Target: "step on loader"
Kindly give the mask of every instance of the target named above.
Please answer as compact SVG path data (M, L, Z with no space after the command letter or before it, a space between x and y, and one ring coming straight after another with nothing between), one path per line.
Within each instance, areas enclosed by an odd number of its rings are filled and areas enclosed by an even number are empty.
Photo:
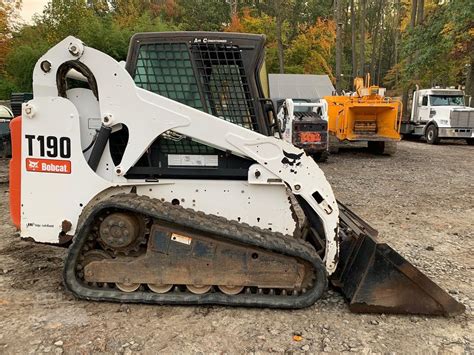
M33 72L33 99L23 105L22 115L11 122L13 157L10 164L10 204L12 219L24 238L30 237L39 242L69 245L64 274L65 287L77 297L92 300L170 304L211 304L283 308L309 307L321 297L329 281L343 292L355 312L416 313L454 316L465 308L388 246L377 242L375 230L336 200L331 187L317 164L300 149L285 141L262 133L257 121L251 119L246 127L209 113L139 87L128 71L111 57L85 45L77 38L67 37L40 58ZM213 97L202 97L194 85L202 85L189 50L192 43L184 42L178 46L165 46L163 59L170 67L168 72L160 72L166 87L188 88L187 98L203 105ZM219 48L227 42L214 42L215 46L202 39L196 43L215 48L217 57L223 56ZM305 224L296 217L295 207L304 211ZM87 82L81 87L70 82L78 78ZM159 60L150 53L143 61ZM217 69L216 73L227 78L230 74ZM231 54L238 62L240 50ZM221 101L222 108L235 103ZM243 97L241 105L253 103ZM181 153L192 148L195 154ZM182 44L188 51L177 50ZM178 79L172 73L182 73Z

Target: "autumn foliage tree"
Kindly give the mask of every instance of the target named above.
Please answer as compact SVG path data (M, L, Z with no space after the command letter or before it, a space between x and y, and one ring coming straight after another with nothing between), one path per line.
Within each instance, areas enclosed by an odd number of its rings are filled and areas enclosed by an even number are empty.
M130 38L135 32L181 30L224 31L257 33L266 35L266 61L268 72L328 74L340 90L351 90L354 76L371 73L372 83L387 87L391 95L404 95L406 99L416 83L425 88L434 84L466 86L467 94L474 96L474 23L474 1L468 0L233 0L50 0L42 13L38 14L29 25L15 26L15 14L21 0L0 0L0 98L8 98L12 90L31 91L31 75L35 62L47 49L66 36L75 35L88 44L120 60L125 60Z
M310 74L328 74L333 81L334 79L333 70L331 64L331 60L336 38L336 25L334 21L330 20L317 19L315 23L310 26L306 26L300 30L300 34L291 42L287 51L288 63L288 72Z

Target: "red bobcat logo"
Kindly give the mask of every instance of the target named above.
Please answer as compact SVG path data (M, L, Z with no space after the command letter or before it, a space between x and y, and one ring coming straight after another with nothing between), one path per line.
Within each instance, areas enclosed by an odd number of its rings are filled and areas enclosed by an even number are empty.
M39 161L27 160L28 164L27 170L30 171L37 171L39 163Z
M71 174L71 161L67 160L42 159L36 159L26 158L26 170L32 172L54 173L63 174Z

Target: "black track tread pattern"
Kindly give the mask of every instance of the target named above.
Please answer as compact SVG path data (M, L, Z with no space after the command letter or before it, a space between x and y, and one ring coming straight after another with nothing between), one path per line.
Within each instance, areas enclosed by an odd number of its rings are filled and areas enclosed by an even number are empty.
M141 303L196 305L203 304L296 309L310 306L320 298L327 286L327 274L323 263L313 247L307 242L282 233L278 233L234 221L230 221L223 217L207 214L145 196L130 193L117 195L98 201L93 201L85 207L80 217L73 243L70 247L66 260L63 275L66 288L77 297L90 300ZM103 211L110 209L118 209L138 213L152 218L159 223L160 221L214 236L222 240L227 240L304 260L314 267L315 282L312 288L308 289L306 293L300 293L296 295L241 294L231 295L215 292L199 295L186 292L171 292L163 294L141 291L127 293L112 289L90 287L82 283L78 278L76 272L76 266L83 247L89 236L89 231L96 217Z

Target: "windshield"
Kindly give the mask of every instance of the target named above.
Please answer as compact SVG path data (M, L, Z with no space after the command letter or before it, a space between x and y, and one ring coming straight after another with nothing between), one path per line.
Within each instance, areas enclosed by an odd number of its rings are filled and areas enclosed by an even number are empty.
M456 96L436 95L431 95L430 98L430 102L431 106L464 106L464 97L462 96Z
M310 112L312 111L312 107L304 106L299 106L295 105L294 108L294 112L301 112L305 113ZM308 100L300 99L293 99L293 101L295 104L302 103L306 103L310 102Z

